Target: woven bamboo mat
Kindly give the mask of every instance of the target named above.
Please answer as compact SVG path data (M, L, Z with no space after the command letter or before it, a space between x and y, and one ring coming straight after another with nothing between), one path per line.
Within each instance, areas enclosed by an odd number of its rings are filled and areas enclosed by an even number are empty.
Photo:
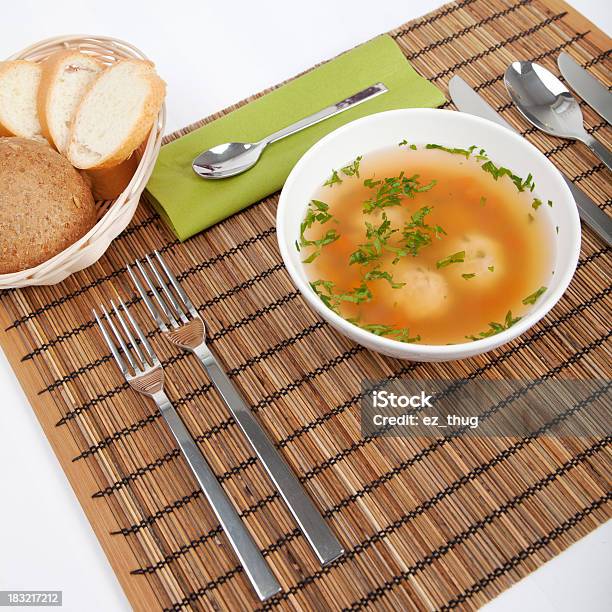
M274 227L275 195L188 241L178 244L146 204L99 262L56 286L4 292L1 302L2 344L129 598L135 609L251 609L260 605L154 406L128 389L111 361L92 322L91 307L112 297L114 288L133 297L124 264L160 248L207 321L212 346L345 546L346 556L322 570L221 402L191 357L173 350L149 325L147 329L167 368L168 393L260 545L285 590L263 607L310 610L373 607L379 609L476 609L610 517L610 439L499 438L469 439L360 438L359 406L361 379L407 376L437 379L486 377L609 378L610 258L592 232L585 227L579 267L570 288L554 310L528 334L485 356L449 364L417 364L385 358L354 345L316 317L292 286L278 253ZM463 0L391 32L416 69L444 89L450 76L459 73L603 207L610 205L610 176L583 145L556 140L528 128L509 103L500 76L511 59L532 57L556 72L555 57L563 48L609 83L609 40L590 23L558 0L525 0L512 4L499 0ZM612 147L612 130L583 103L588 130ZM133 308L143 325L149 321L137 300ZM564 415L569 420L581 406Z

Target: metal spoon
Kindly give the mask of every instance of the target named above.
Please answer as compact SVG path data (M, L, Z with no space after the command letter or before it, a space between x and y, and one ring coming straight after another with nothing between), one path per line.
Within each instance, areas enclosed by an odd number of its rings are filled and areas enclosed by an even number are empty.
M230 177L241 173L249 169L256 164L260 156L267 145L304 129L388 91L387 87L382 83L377 83L333 105L329 106L274 133L255 143L227 143L219 145L205 151L195 158L192 165L194 171L204 179L218 179Z
M562 82L543 66L527 61L519 61L511 64L504 73L504 82L513 101L519 110L534 126L551 135L559 137L580 140L590 148L608 168L612 169L612 155L608 149L586 131L583 125L583 116L579 104Z

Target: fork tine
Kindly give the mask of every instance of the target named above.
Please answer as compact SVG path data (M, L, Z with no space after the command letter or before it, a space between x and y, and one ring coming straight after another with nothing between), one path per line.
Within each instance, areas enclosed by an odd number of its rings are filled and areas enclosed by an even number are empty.
M95 318L106 343L112 354L114 358L117 365L124 376L127 376L129 373L125 363L118 352L114 343L111 339L109 334L106 328L99 317L95 309L92 312Z
M130 265L127 265L127 270L138 290L146 306L157 325L162 331L167 331L168 327L150 299L145 289L134 271Z
M163 300L141 264L137 259L136 264L147 285L152 292L155 299L159 306L161 310L165 315L168 319L172 327L178 327L178 323L173 315Z
M164 272L174 288L192 316L196 317L198 314L196 310L188 296L182 288L178 281L167 265L159 252L155 249L154 253Z
M183 323L187 323L188 320L183 310L163 279L153 262L147 254L146 259L158 282L164 294L180 318Z
M159 363L159 361L153 349L148 340L141 330L139 326L128 309L126 307L122 300L120 299L120 303L128 318L133 328L136 332L141 342L149 357L150 362L152 362L154 366Z
M135 372L140 372L140 369L135 362L124 341L123 338L116 327L105 308L101 305L100 307L111 330L112 331L116 341L119 343L128 362L134 371Z
M144 369L148 364L144 354L135 340L131 331L125 321L125 319L120 312L113 300L111 300L110 303L115 314L130 343L137 355ZM119 297L119 301L123 308L124 312L127 312L127 309Z

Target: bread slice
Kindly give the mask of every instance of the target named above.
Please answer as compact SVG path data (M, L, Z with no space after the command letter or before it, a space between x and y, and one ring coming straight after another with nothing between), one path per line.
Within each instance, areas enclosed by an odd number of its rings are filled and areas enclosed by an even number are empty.
M81 169L104 168L112 167L127 159L146 137L157 116L165 95L165 84L155 72L152 63L129 59L120 61L110 66L97 77L83 97L76 111L71 128L67 153L69 159L74 166Z
M37 94L42 70L40 64L23 60L0 62L0 135L12 135L27 138L42 138L40 125L37 112Z
M60 153L64 153L67 147L70 128L76 109L85 92L93 81L104 68L103 64L91 56L72 50L56 52L50 56L41 64L42 71L37 101L38 115L43 136L54 145Z

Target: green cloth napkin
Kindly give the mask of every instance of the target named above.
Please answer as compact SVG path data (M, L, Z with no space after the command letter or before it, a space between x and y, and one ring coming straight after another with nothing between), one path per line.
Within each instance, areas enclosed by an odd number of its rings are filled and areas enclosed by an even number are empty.
M442 93L413 69L391 37L382 35L349 51L236 110L162 147L147 189L155 206L180 240L184 240L280 189L297 160L317 141L340 126L361 117L385 110L410 107L437 107L446 101ZM222 180L205 180L195 175L191 166L193 159L203 150L225 142L255 142L269 134L377 82L383 82L389 91L340 114L268 146L255 167L240 175Z

